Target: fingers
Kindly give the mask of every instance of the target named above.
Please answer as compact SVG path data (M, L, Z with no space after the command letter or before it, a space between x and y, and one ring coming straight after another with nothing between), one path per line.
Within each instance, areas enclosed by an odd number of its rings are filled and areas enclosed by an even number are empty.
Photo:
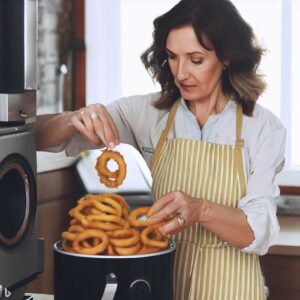
M120 143L120 140L118 130L112 118L106 109L103 104L92 104L73 113L71 119L71 123L74 127L94 144L99 145L103 142L107 146L113 148Z
M177 233L183 229L183 227L181 226L179 226L178 219L177 217L174 217L171 221L160 227L159 228L160 232L164 235L168 235Z
M189 226L197 222L197 216L199 209L200 199L193 198L180 191L174 191L166 194L156 201L154 205L150 209L147 216L150 216L149 221L154 224L164 221L168 220L166 224L159 227L159 230L165 235L176 233Z
M149 210L147 214L150 218L155 214L156 214L164 207L169 203L172 201L173 201L174 197L173 192L169 192L156 201Z
M82 116L79 117L75 115L72 115L70 121L73 126L74 127L82 134L87 138L94 144L99 145L100 143L99 137L94 133L94 130L91 130L90 126L88 125L86 125L87 119L85 122Z
M98 117L95 121L99 120L102 125L103 130L104 140L106 144L107 145L112 148L120 143L120 140L118 130L112 118L103 105L98 111Z

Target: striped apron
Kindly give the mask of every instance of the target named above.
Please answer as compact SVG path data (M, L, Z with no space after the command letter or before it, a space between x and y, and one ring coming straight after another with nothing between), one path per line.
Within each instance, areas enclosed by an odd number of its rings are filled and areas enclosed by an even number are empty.
M240 105L237 106L236 121L236 145L217 144L203 141L183 139L168 139L168 135L173 125L179 102L178 100L171 108L166 126L157 145L151 164L151 170L153 178L153 185L152 190L154 199L158 199L168 192L178 190L194 197L207 199L218 204L234 207L238 207L238 201L245 195L246 183L243 164L243 142L241 138L242 118L242 109ZM173 236L177 246L174 265L174 299L179 300L261 300L265 299L264 284L259 262L258 255L245 253L225 242L199 224L196 224Z

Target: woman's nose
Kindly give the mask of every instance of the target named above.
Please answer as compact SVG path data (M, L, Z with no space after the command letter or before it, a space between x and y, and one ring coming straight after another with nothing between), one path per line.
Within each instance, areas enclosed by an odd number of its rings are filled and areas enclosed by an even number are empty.
M186 79L188 76L188 72L186 64L184 61L179 61L178 63L176 76L178 81L179 79L180 81Z

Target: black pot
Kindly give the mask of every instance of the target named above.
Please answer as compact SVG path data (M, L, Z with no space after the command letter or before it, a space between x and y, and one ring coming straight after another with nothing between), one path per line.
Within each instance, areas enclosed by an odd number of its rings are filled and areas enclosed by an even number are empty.
M172 300L172 283L173 263L175 244L172 242L167 250L152 254L129 256L84 255L69 253L61 250L61 240L54 245L54 300L97 300L102 299L107 282L107 278L112 278L116 281L117 287L115 294L113 300L161 300Z

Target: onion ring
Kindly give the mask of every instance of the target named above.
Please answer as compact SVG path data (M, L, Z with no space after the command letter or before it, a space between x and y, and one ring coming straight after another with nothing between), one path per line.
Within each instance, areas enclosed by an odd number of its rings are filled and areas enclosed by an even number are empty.
M90 201L92 200L86 200L81 202L76 206L76 207L70 210L69 214L74 218L78 220L83 226L87 226L88 224L88 222L86 218L86 215L82 212L84 208L93 206L93 202Z
M104 184L108 187L111 188L115 188L121 185L123 182L126 176L127 167L123 157L119 152L107 149L105 149L97 159L96 165L95 167L97 171L100 178L100 182ZM107 166L107 164L111 159L115 161L118 165L118 169L115 171L110 171Z
M145 254L149 254L159 252L163 250L162 248L147 246L148 245L143 245L139 252L137 253L142 255Z
M100 211L111 214L118 215L120 218L122 215L122 208L120 204L116 201L113 199L99 195L100 196L93 195L89 195L89 197L88 199L93 203L94 207L98 209Z
M107 255L112 256L116 255L116 254L111 244L109 244L107 248Z
M122 218L115 215L102 214L100 215L93 215L87 216L88 223L90 227L95 228L97 228L109 231L123 228L126 229L130 227L130 225L128 221Z
M141 208L137 208L134 210L129 214L129 218L130 224L134 227L145 227L151 225L151 223L147 220L138 220L139 217L144 215L145 217L150 208L148 207L139 207Z
M88 230L78 234L75 238L73 242L73 247L76 253L85 254L95 255L101 253L105 251L108 245L109 241L107 236L103 231L99 230L88 229ZM91 238L98 238L100 239L100 243L96 246L91 247L89 248L82 247L80 244L81 242Z
M76 235L75 233L71 233L71 232L66 231L62 233L62 237L64 240L73 242L76 236Z
M162 238L160 241L149 238L149 235L157 230L157 226L149 226L144 229L141 234L141 239L144 244L151 247L155 247L163 249L166 249L168 245L168 240L166 237L162 237Z
M135 245L130 247L113 247L114 251L119 255L126 256L130 255L134 255L138 253L140 251L141 247L141 243L139 243Z
M67 252L74 253L75 253L75 252L72 247L72 243L71 242L67 240L63 240L62 245L62 249Z
M121 206L122 207L127 209L128 210L129 210L129 206L126 201L125 198L117 194L113 193L110 194L106 193L108 194L103 194L100 196L108 197L117 201Z
M140 239L140 234L138 230L134 229L120 229L122 230L117 230L113 232L109 238L109 242L114 246L119 247L129 247L133 246L138 243L139 243Z
M79 233L84 231L84 227L80 225L73 225L68 228L68 232L73 233Z
M141 207L129 212L129 207L124 197L117 194L111 194L107 193L98 195L88 194L79 199L76 206L68 212L72 217L67 231L62 232L62 249L67 252L79 253L90 255L102 254L111 255L140 255L153 253L161 251L167 248L168 244L168 239L160 232L158 228L171 221L168 219L152 225L148 220L141 220L140 217L144 216L148 217L150 207Z

